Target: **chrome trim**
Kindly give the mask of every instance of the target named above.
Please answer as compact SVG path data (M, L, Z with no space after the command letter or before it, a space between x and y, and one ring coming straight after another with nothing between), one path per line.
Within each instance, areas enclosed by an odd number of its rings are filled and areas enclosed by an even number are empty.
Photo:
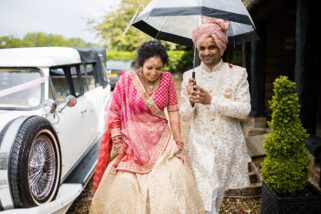
M86 186L92 176L93 176L96 165L98 161L97 160L86 176L83 180L84 186Z
M46 213L55 214L61 214L66 213L68 209L72 204L75 199L80 195L83 189L82 185L80 184L62 184L59 189L57 196L54 200L48 203L33 207L29 208L18 208L2 211L0 211L1 214L48 214Z
M9 126L5 135L3 138L0 149L0 166L1 164L0 173L0 199L2 204L5 210L6 209L13 208L13 200L11 196L11 193L9 183L8 173L10 154L12 146L16 137L17 133L24 121L30 117L31 116L23 116L18 118Z

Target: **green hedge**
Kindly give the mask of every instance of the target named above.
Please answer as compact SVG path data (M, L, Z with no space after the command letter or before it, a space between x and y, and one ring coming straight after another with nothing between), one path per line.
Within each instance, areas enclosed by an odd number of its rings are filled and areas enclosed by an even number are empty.
M171 72L172 73L181 73L192 68L193 64L193 52L191 51L168 51L169 59L169 66L164 69L167 70ZM116 51L107 51L107 60L112 60L110 59L117 60L134 60L136 56L136 52Z
M136 54L135 52L123 51L107 51L107 60L134 60L135 58L135 54Z

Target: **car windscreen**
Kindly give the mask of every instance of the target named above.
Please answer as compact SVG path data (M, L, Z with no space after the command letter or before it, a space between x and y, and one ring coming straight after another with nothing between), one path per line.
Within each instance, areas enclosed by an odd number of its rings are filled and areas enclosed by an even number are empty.
M42 99L42 87L44 80L41 73L38 69L34 68L0 68L0 109L27 109L34 108L40 106Z

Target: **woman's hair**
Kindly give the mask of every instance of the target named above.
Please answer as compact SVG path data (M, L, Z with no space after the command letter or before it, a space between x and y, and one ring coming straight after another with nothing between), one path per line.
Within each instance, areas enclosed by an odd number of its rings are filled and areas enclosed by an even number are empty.
M164 46L157 41L153 40L150 41L146 42L145 42L141 45L137 52L137 56L136 59L137 65L141 67L145 62L147 60L152 57L159 56L161 59L164 65L168 63L168 55Z

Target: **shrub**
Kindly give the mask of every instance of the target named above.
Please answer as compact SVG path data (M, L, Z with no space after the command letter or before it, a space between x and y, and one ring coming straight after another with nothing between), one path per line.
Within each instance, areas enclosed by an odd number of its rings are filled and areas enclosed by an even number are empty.
M168 70L172 72L173 73L183 72L188 70L192 68L193 64L193 52L191 51L168 51L169 59L169 66Z
M295 83L289 80L286 76L281 76L275 80L273 90L274 94L269 104L272 111L272 119L268 124L271 129L271 133L267 135L264 141L264 147L267 152L267 156L262 164L262 176L266 184L277 193L282 194L292 194L304 189L308 181L308 173L310 161L309 159L308 152L303 143L307 136L306 130L303 127L299 117L300 109L297 96Z

